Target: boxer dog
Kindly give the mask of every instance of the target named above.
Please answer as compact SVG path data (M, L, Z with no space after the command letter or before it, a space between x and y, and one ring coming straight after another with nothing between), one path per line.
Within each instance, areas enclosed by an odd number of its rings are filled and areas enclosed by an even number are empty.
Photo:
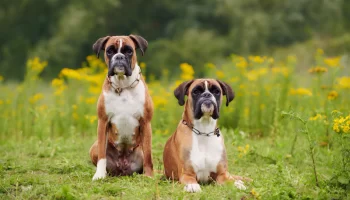
M153 176L153 167L151 151L151 137L152 139L151 121L153 114L153 104L146 85L141 73L141 69L137 63L136 49L140 49L142 56L145 52L149 43L143 37L135 35L127 36L108 36L98 39L92 47L98 57L101 50L104 51L105 61L108 67L108 73L102 87L102 92L99 97L97 107L98 117L97 140L90 149L90 156L93 163L97 168L93 180L105 178L107 174L114 176L130 175L134 173L143 173L147 176Z
M234 98L234 94L230 86L222 81L211 79L195 79L197 80L188 81L181 84L175 89L174 94L178 101L179 105L184 106L184 111L180 122L174 134L167 141L163 154L163 160L166 178L180 181L180 183L185 184L184 190L188 192L197 192L201 191L199 183L206 183L210 181L215 181L220 184L230 180L234 180L236 186L240 189L246 189L242 181L245 178L230 175L227 169L227 159L223 137L217 125L217 121L219 117L219 112L223 95L226 95L226 107ZM189 96L185 103L185 95Z

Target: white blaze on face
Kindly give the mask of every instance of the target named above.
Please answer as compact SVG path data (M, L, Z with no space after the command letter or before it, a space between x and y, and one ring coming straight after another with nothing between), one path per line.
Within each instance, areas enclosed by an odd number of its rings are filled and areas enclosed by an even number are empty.
M122 43L123 43L122 39L119 39L119 44L118 53L121 53Z
M202 112L206 115L211 115L213 113L214 109L214 105L212 103L209 107L203 104L202 103L201 108ZM212 94L211 93L209 90L208 81L204 81L205 88L205 92L203 93L208 93ZM212 95L211 94L211 99L214 104L216 104L216 100L214 96Z
M207 81L203 82L205 83L205 92L209 92L208 87L208 82Z

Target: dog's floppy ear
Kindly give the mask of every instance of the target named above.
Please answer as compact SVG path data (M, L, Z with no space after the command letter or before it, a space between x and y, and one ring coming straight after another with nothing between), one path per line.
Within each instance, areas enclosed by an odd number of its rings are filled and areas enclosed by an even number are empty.
M101 50L105 50L105 45L108 40L110 37L111 36L107 36L105 37L100 38L93 44L93 48L92 46L94 52L99 59L99 55Z
M142 57L145 53L148 46L148 44L147 39L146 41L143 37L136 35L129 35L129 36L133 41L135 44L137 50L138 48L142 51L141 52Z
M234 93L231 87L232 86L230 86L226 83L222 81L218 80L217 81L220 85L223 92L223 95L226 95L226 106L228 106L230 102L234 99Z
M194 80L190 80L192 81L188 81L184 82L177 87L174 91L174 94L175 96L178 100L179 105L183 106L185 102L184 100L185 96L186 94L187 96L189 86L193 83Z

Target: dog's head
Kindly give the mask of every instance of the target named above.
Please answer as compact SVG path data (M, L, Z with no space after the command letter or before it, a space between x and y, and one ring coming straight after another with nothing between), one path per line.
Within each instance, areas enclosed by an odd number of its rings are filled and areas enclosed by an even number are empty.
M102 49L104 52L105 61L108 66L108 76L119 75L131 76L133 70L137 62L136 49L140 49L143 56L148 46L148 43L143 37L135 35L131 35L127 36L108 36L98 39L93 45L93 49L98 57Z
M193 112L194 119L199 119L204 116L209 116L215 119L219 119L219 112L222 100L223 95L227 96L226 97L226 106L228 106L230 102L234 99L234 93L232 89L229 85L224 82L218 80L210 79L196 79L191 81L187 81L181 84L175 89L174 94L178 101L181 106L185 104L185 95L189 96L186 101L186 105L190 107Z

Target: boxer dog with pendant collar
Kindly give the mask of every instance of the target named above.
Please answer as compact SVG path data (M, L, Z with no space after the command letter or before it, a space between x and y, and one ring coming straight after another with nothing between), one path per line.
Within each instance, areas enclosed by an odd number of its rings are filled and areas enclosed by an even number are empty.
M153 167L151 151L151 144L152 136L151 121L153 114L153 104L146 84L142 76L140 67L137 63L136 49L140 49L143 56L148 46L147 42L143 37L135 35L127 36L108 36L98 39L92 47L97 56L104 50L105 61L108 67L108 73L103 85L101 94L99 98L97 106L98 118L97 140L90 149L90 156L93 163L97 168L93 180L105 178L107 174L114 176L131 175L135 172L138 173L143 173L147 176L153 176Z
M167 178L179 181L185 185L184 190L188 192L197 192L201 191L199 183L206 183L212 181L216 181L219 185L230 180L235 181L234 185L240 189L246 189L242 181L250 179L231 175L227 170L227 163L226 152L223 138L217 125L217 121L219 117L219 112L223 96L226 95L226 107L234 98L234 94L230 86L222 81L211 79L195 79L197 80L188 81L181 84L175 89L174 94L177 99L179 104L184 107L182 118L174 134L167 141L163 154L163 159L165 174ZM185 102L185 96L189 97Z

